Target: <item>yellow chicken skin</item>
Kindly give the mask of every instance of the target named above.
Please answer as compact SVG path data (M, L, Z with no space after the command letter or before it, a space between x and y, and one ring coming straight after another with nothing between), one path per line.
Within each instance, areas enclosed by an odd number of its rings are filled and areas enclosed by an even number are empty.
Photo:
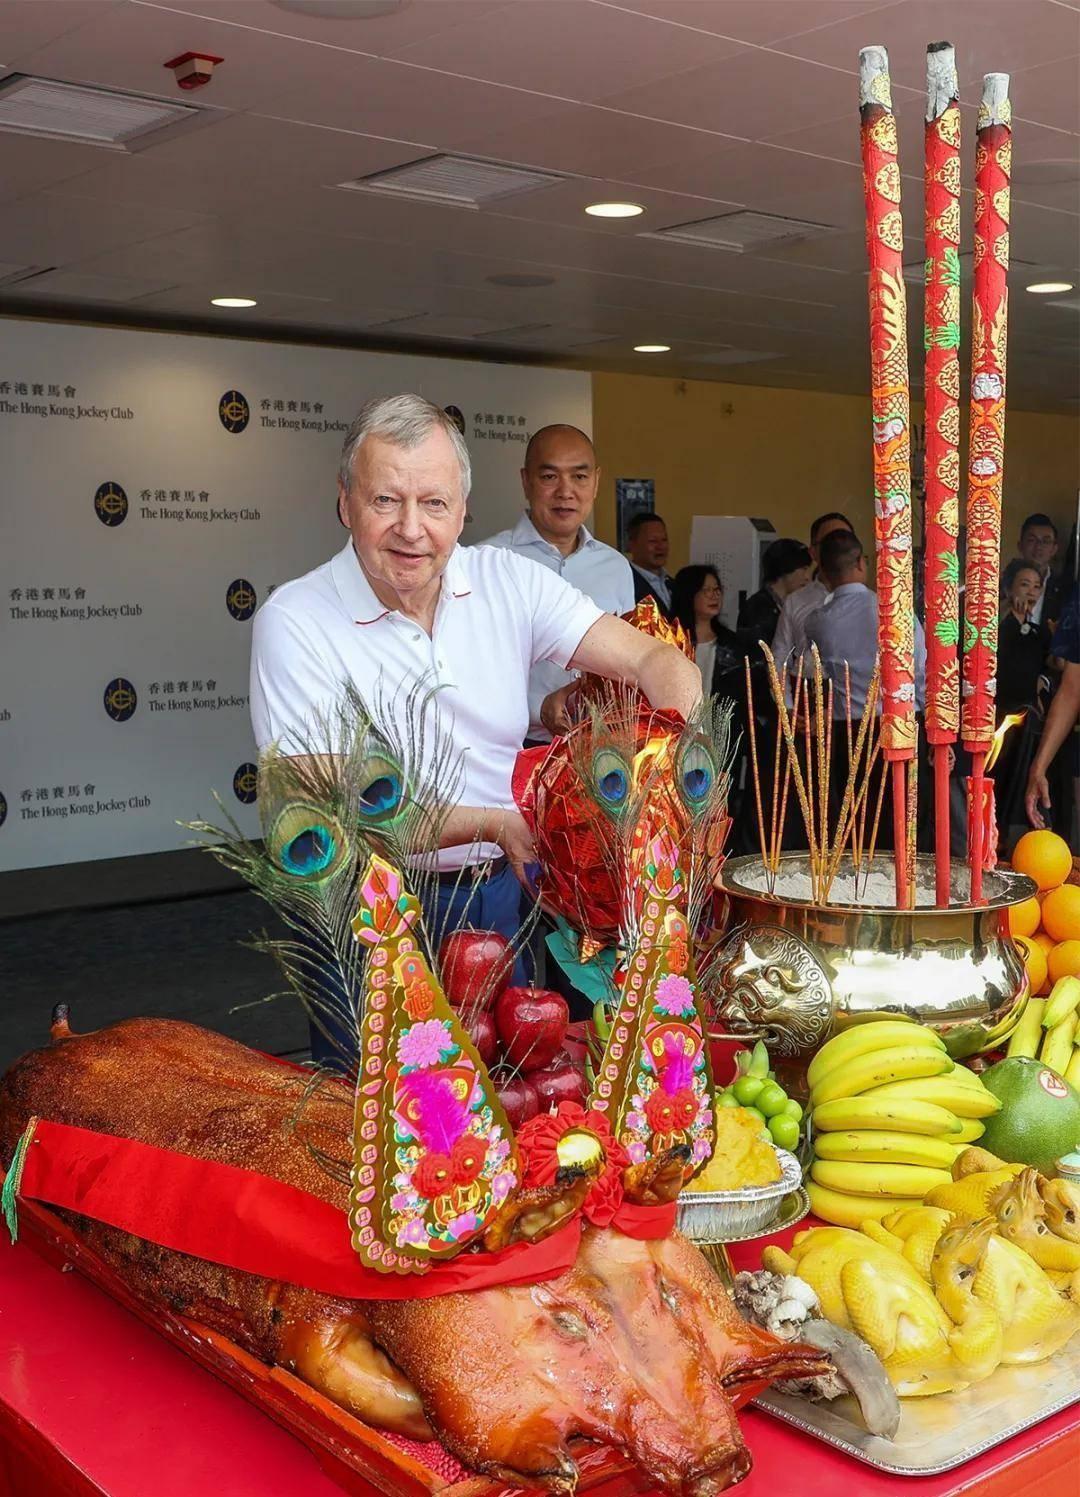
M794 1241L790 1255L775 1253L777 1260L786 1259L785 1271L793 1272L815 1288L827 1319L861 1336L877 1352L899 1397L924 1396L968 1387L987 1356L983 1345L974 1350L972 1329L955 1326L940 1306L930 1286L900 1254L867 1238L861 1233L841 1228L821 1228L803 1232ZM767 1268L774 1269L774 1249L766 1249L763 1259Z
M1024 1251L1043 1269L1070 1274L1080 1270L1080 1242L1071 1241L1054 1233L1047 1219L1048 1214L1040 1188L1041 1178L1036 1170L1027 1167L1014 1181L1000 1187L990 1195L988 1204L997 1221L997 1229L1002 1237Z
M1004 1345L1004 1330L1001 1319L993 1306L980 1299L974 1291L974 1282L995 1231L996 1223L992 1217L973 1222L956 1218L941 1234L931 1257L930 1275L938 1302L964 1334L950 1338L954 1353L976 1381L989 1376L1001 1362Z
M931 1262L939 1239L951 1220L950 1213L942 1209L925 1206L903 1209L885 1218L882 1223L866 1222L861 1229L875 1241L898 1250L925 1280L931 1281Z
M1080 1245L1080 1186L1059 1178L1049 1179L1040 1175L1038 1182L1038 1188L1044 1209L1047 1225L1054 1235L1068 1242Z
M1013 1243L997 1235L991 1235L972 1283L974 1295L997 1314L1003 1329L1002 1363L1006 1365L1035 1363L1053 1355L1065 1345L1080 1327L1080 1307L1062 1299L1045 1273L1027 1253Z
M1001 1187L1010 1183L1023 1167L1011 1165L998 1170L977 1172L946 1184L935 1186L926 1196L923 1204L971 1219L979 1219L990 1214L989 1199Z

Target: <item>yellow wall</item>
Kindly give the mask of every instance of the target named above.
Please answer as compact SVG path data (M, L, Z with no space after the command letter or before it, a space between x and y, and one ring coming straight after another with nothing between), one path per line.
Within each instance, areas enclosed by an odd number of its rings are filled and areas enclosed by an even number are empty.
M615 541L614 482L617 477L654 477L657 506L667 521L672 544L671 570L686 562L693 513L746 514L769 518L778 533L805 539L813 516L831 508L846 512L865 541L872 536L869 403L865 397L595 372L593 376L593 433L603 475L595 525L602 540ZM1009 411L1006 432L1004 551L1011 556L1021 519L1032 510L1045 510L1058 522L1064 543L1075 514L1080 473L1080 418Z

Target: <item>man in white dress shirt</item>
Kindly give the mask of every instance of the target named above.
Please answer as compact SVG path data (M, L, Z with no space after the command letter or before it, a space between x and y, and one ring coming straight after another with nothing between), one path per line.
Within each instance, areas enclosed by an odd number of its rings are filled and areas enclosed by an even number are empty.
M852 532L851 522L840 512L829 512L817 517L811 525L809 548L818 571L810 582L788 595L784 600L773 641L773 653L777 668L787 685L789 706L791 702L790 679L798 669L798 663L809 647L806 631L806 621L825 601L830 591L820 572L821 547L828 535L837 531Z
M631 566L621 554L592 536L583 522L595 503L600 473L591 440L580 430L570 425L550 425L534 433L527 447L521 479L528 509L515 526L492 537L485 545L507 549L554 572L592 600L604 612L617 615L631 611L636 601ZM530 741L546 741L572 724L567 702L575 684L575 675L550 658L542 658L532 667L528 685Z
M833 716L842 720L847 716L846 685L850 678L852 720L862 718L878 649L878 598L867 585L867 557L856 535L841 531L822 544L822 574L830 590L826 599L804 622L808 644L817 644L825 677L834 683ZM918 617L914 618L914 634L916 712L924 711L926 649L924 632Z

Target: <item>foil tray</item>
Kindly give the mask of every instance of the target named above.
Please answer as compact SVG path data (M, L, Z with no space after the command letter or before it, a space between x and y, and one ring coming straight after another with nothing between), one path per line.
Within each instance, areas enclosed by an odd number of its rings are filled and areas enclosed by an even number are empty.
M893 1441L869 1434L861 1424L853 1398L845 1397L829 1403L815 1403L770 1389L753 1400L756 1407L874 1467L896 1476L920 1477L944 1473L964 1464L1043 1420L1080 1401L1080 1333L1054 1357L1030 1366L1001 1368L989 1378L961 1392L901 1400L901 1424Z
M779 1179L766 1185L723 1191L682 1190L677 1200L676 1223L679 1231L692 1242L730 1242L773 1232L784 1197L799 1189L802 1183L802 1168L794 1155L773 1145L781 1173Z

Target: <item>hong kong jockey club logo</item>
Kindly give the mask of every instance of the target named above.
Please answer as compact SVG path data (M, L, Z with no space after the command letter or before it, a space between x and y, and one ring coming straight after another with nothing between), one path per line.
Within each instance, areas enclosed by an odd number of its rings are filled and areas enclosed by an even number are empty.
M2 792L0 792L0 826L1 828L7 819L8 807L6 799Z
M119 676L110 681L106 687L103 696L103 702L106 713L115 722L126 722L134 715L137 705L137 694L132 682Z
M447 414L458 429L463 437L465 434L465 418L463 412L456 405L449 405L445 408L445 414Z
M242 393L232 388L224 393L219 402L218 413L221 422L226 431L232 434L238 434L244 431L250 419L250 410L248 402Z
M255 763L246 762L239 765L233 776L233 788L235 796L242 804L249 805L254 803L257 798L257 767Z
M94 506L97 517L106 527L115 527L123 523L127 516L129 508L129 501L123 488L114 481L106 481L99 486L94 495Z
M229 584L226 594L226 606L231 616L238 621L244 621L251 618L257 606L257 595L251 583L244 578L238 578Z

